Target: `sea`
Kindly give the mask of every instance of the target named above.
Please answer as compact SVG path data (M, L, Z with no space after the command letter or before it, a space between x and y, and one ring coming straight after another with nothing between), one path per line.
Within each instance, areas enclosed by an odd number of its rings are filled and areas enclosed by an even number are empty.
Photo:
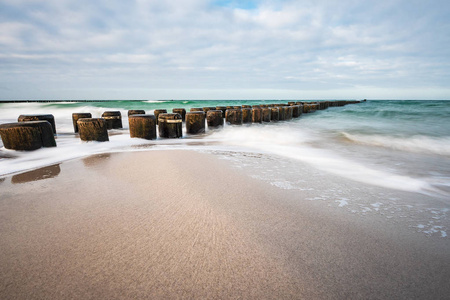
M333 107L302 115L298 118L286 121L257 124L232 125L226 124L220 129L206 129L205 133L197 135L188 135L184 130L182 138L149 140L130 138L127 115L129 109L140 109L151 115L155 109L166 109L169 113L174 108L184 108L188 111L194 107L227 106L287 103L287 100L205 100L129 101L0 103L0 124L15 122L20 114L53 114L56 122L56 147L27 152L6 150L0 142L0 182L8 177L39 168L55 166L67 161L95 155L134 151L177 150L183 149L209 153L227 161L231 167L247 173L251 177L279 188L298 192L300 201L320 201L328 206L361 216L374 214L394 223L400 221L411 230L418 233L441 238L448 238L450 203L450 101L386 100L371 100L339 107ZM82 142L74 132L71 113L90 112L94 118L101 117L103 111L120 111L122 115L123 129L114 129L109 131L110 142Z

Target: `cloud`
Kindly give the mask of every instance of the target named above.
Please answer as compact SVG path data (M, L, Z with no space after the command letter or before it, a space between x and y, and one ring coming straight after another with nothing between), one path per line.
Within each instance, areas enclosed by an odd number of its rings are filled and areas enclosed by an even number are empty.
M153 89L164 98L173 99L174 90L192 91L186 96L195 98L194 92L215 90L237 98L251 94L260 95L270 90L270 95L275 95L276 91L285 96L290 92L296 97L303 91L315 91L319 97L331 91L339 98L346 98L364 90L379 91L389 89L403 90L407 96L410 89L421 87L427 94L421 93L425 98L433 88L441 94L450 88L450 66L448 52L450 37L449 4L445 1L380 1L374 2L350 0L334 1L227 1L188 0L176 1L138 0L134 1L3 0L0 7L0 81L11 87L0 96L2 99L27 97L22 92L28 89L37 89L36 98L44 98L55 94L59 86L66 86L72 91L78 89L85 94L84 98L99 96L98 89L92 90L96 83L105 93L101 98L110 98L107 89L120 86L132 98L138 98L143 89ZM61 98L71 98L74 94L61 89ZM369 97L364 93L359 98ZM201 95L212 95L207 91Z

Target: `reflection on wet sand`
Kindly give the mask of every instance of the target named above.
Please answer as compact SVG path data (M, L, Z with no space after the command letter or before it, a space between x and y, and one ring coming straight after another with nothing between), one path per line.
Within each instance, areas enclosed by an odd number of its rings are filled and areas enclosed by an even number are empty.
M103 154L94 155L87 157L82 160L85 167L94 167L98 165L106 160L110 158L111 154L110 153L107 153Z
M53 178L59 175L61 170L59 164L58 164L50 166L31 171L19 174L12 176L11 182L14 184L26 183L29 182L41 180L51 178Z
M0 184L5 181L5 178L0 178Z

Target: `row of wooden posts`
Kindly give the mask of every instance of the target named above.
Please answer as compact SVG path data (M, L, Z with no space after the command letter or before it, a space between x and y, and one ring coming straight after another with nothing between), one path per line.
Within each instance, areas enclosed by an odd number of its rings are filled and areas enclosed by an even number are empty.
M303 113L308 113L334 106L343 106L347 104L359 103L359 101L323 101L319 102L290 102L286 104L227 106L192 108L188 112L183 108L174 108L170 114L164 109L155 109L153 115L145 114L145 110L128 110L128 117L130 134L131 138L141 138L151 140L157 138L157 127L160 138L182 138L182 125L184 121L187 134L199 134L205 132L205 120L209 128L217 128L223 126L224 120L231 125L239 125L247 123L258 123L288 120L299 117ZM0 124L0 134L5 148L15 150L34 150L43 147L56 147L56 142L54 136L56 132L55 121L53 115L49 114L43 115L20 115L17 123ZM92 118L91 113L72 113L74 130L79 136L82 141L109 141L108 129L118 129L123 128L121 115L120 111L105 111L100 118Z

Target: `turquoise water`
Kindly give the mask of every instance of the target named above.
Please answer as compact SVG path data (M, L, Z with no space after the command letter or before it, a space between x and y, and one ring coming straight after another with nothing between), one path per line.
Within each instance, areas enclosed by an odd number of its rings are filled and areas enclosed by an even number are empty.
M164 149L176 149L243 151L263 152L267 154L286 157L350 179L391 188L422 192L437 191L446 193L450 182L450 101L370 101L339 107L334 107L309 114L303 114L300 118L289 121L266 124L254 124L235 127L227 125L221 130L207 130L205 134L192 136L186 135L181 139L171 140L160 139L151 141L130 138L126 116L129 109L142 109L151 114L154 109L166 109L170 112L174 108L190 108L194 107L248 105L279 103L288 103L282 100L252 101L244 100L220 101L216 100L206 101L184 100L186 101L120 101L36 103L0 103L0 123L15 122L20 114L52 113L56 118L58 149L42 149L32 153L11 151L0 147L0 176L91 154L107 152ZM100 117L105 110L118 110L122 112L124 129L111 131L110 143L82 143L73 132L71 114L75 112L90 112L95 117ZM391 180L392 176L399 176L403 179L398 182Z
M422 101L412 100L394 101L384 100L382 101L368 101L359 105L349 105L340 109L341 114L334 114L333 109L324 111L316 118L324 127L331 126L328 121L339 124L347 129L373 134L383 134L401 136L415 135L419 134L429 136L450 136L450 101ZM74 102L76 103L67 102L47 103L37 104L49 111L70 109L74 112L90 107L124 110L135 109L142 109L150 112L155 109L166 109L170 112L174 108L184 108L188 109L194 107L252 105L278 103L288 103L284 100L219 100L150 101L124 101ZM5 111L0 117L7 117L7 111L11 106L14 110L15 104L4 104L0 103L0 109ZM36 103L26 103L21 106L30 106Z

